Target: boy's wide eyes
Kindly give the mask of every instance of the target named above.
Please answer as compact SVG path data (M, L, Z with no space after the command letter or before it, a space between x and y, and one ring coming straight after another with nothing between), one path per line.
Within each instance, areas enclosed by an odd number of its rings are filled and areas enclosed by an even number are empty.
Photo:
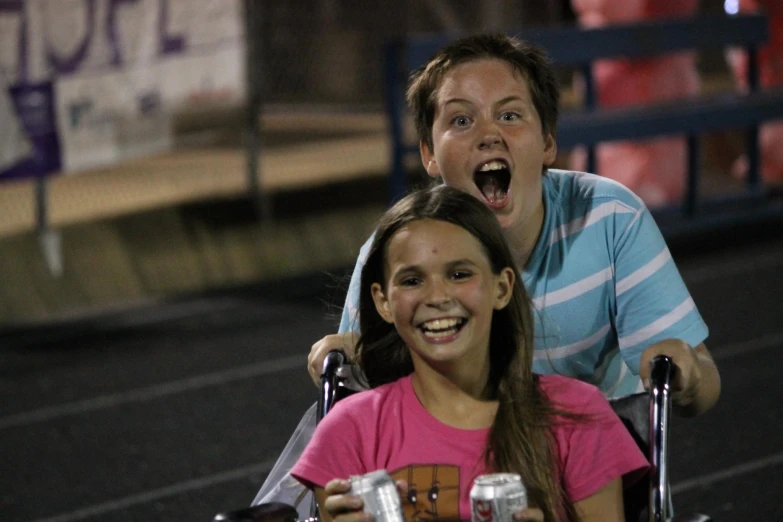
M470 277L473 274L469 271L465 270L457 270L452 273L451 278L455 280L462 280Z
M498 120L505 122L513 122L518 120L521 118L521 114L516 111L504 111L499 115ZM471 119L467 116L463 115L452 117L451 124L457 127L466 127L471 123Z

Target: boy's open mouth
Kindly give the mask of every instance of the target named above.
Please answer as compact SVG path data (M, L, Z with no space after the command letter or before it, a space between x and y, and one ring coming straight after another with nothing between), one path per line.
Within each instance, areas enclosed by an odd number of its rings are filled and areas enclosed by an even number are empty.
M502 160L492 160L488 162L480 165L474 173L474 181L489 206L494 207L501 207L506 203L510 182L510 171L506 162Z
M447 318L428 321L419 325L419 328L426 337L436 339L445 338L454 335L461 330L464 325L466 324L467 320L463 318Z

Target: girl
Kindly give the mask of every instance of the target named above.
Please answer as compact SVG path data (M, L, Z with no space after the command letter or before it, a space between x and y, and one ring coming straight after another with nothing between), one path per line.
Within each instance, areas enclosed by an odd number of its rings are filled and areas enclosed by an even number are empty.
M532 508L516 513L517 520L607 522L623 521L622 479L636 480L648 463L599 390L589 384L558 376L539 376L532 373L532 311L515 262L494 214L475 197L445 185L408 195L381 217L361 279L360 308L361 333L356 361L371 389L342 400L322 422L291 474L316 493L323 520L339 515L346 520L361 520L359 499L348 494L345 480L329 481L384 468L407 485L403 498L407 521L470 519L469 491L476 476L490 472L520 473Z

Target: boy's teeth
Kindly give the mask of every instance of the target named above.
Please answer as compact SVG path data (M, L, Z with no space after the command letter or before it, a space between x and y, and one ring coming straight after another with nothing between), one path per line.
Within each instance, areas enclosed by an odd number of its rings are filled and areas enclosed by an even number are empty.
M505 169L506 167L504 163L500 161L495 160L487 163L483 165L480 169L481 172L485 172L487 171Z

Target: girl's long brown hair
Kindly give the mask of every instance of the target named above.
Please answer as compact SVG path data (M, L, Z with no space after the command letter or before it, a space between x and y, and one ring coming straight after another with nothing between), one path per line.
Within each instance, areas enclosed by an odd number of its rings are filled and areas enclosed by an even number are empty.
M359 309L360 338L358 342L356 360L369 386L374 387L394 381L413 372L413 363L408 349L394 327L380 318L372 298L371 285L377 282L385 288L386 246L393 235L405 224L422 219L433 219L452 223L468 231L481 242L495 275L506 267L512 268L516 275L511 300L506 307L493 313L490 336L490 371L486 396L499 401L497 413L489 434L485 457L487 468L497 472L512 472L520 474L528 493L530 505L543 510L547 522L559 521L564 514L568 520L578 520L574 507L563 487L559 471L559 461L552 429L553 424L575 416L555 407L542 391L532 370L533 348L533 320L530 302L520 276L520 272L495 216L485 205L472 196L444 185L433 188L415 192L396 203L380 220L362 273Z

